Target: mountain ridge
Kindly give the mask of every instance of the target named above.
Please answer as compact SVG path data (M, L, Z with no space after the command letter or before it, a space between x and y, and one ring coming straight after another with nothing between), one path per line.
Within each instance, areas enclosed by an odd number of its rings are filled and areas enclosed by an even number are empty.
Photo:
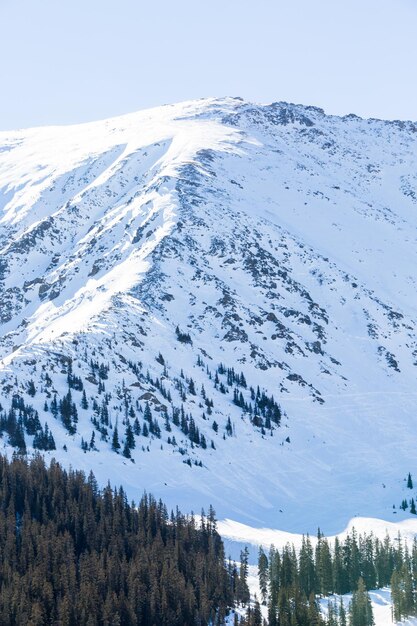
M16 394L35 409L54 434L57 450L44 453L93 471L104 481L112 475L136 496L145 488L190 510L212 501L221 516L293 530L313 529L327 520L331 533L356 514L393 519L392 505L402 502L404 475L413 469L413 416L417 396L413 391L417 355L415 307L412 298L415 288L416 128L412 122L391 122L325 115L320 108L282 103L260 106L229 98L183 103L80 126L0 133L0 260L2 288L1 402L6 411ZM137 418L142 426L130 459L110 450L116 425L123 446L126 428ZM77 409L76 433L67 432L60 413L51 416L51 400L62 401L69 389ZM160 430L143 437L147 401ZM80 448L94 430L98 451ZM10 433L4 429L3 445L9 449ZM23 424L29 451L34 441ZM81 408L82 391L86 392L88 409ZM348 501L342 496L345 484L351 490ZM74 378L81 378L83 390L74 387ZM387 455L393 458L391 469L386 467ZM36 394L27 393L33 380ZM399 446L403 457L394 458Z

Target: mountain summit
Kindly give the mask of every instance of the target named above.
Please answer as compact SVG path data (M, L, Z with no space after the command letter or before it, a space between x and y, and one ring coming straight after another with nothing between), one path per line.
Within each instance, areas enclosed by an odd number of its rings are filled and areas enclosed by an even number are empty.
M403 478L414 468L417 358L416 304L417 230L417 124L328 116L320 109L284 103L258 106L234 97L186 102L95 123L0 133L0 324L1 431L5 450L38 451L75 467L93 471L101 481L121 482L135 499L146 489L189 511L211 502L221 516L305 532L325 523L327 532L339 529L354 514L399 518L392 508L403 500Z

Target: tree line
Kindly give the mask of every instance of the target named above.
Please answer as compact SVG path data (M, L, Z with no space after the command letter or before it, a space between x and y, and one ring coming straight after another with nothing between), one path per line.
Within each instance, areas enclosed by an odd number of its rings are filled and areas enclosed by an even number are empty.
M223 543L218 533L213 509L197 520L194 516L184 516L178 511L169 515L165 506L149 495L144 495L139 504L129 503L122 488L114 489L109 485L100 491L93 475L86 476L81 471L66 471L54 460L48 468L40 455L30 461L17 456L10 461L0 455L0 623L5 626L19 625L42 626L148 626L221 625L236 602L244 600L248 594L245 575L232 563L226 564Z
M382 541L372 534L359 534L353 529L343 541L336 537L332 544L319 530L315 548L309 536L303 536L300 551L288 543L280 552L272 546L268 554L260 547L258 562L259 583L262 603L268 607L268 626L308 626L312 624L334 626L373 626L372 608L367 590L391 586L393 605L393 618L397 620L417 613L417 540L410 546L399 536L393 540L387 535ZM321 614L317 598L335 595L341 595L354 593L347 612L342 602L330 601L327 619Z

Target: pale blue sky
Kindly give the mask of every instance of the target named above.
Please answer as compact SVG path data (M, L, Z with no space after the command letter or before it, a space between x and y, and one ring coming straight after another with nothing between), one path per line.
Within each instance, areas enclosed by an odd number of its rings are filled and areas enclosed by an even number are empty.
M355 113L366 116L417 120L417 0L146 0L0 0L0 130L35 125L89 121L166 103L208 96L234 95L260 102L283 100L321 106L329 113Z

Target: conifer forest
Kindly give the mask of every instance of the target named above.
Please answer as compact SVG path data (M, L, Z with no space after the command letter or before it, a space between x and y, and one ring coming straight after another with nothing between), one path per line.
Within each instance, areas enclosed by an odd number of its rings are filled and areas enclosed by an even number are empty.
M100 121L8 130L0 113L0 626L393 626L417 626L417 470L416 466L417 280L417 122L394 118L360 117L347 109L324 112L318 93L306 104L227 96L200 98L120 115L128 105ZM246 70L252 51L235 25L248 4L250 42L261 3L224 2L217 13L209 3L193 3L193 12L204 6L203 27L211 10L216 28L229 10L231 23L248 58L232 64ZM31 29L22 25L32 4L34 24L44 5L67 5L70 15L76 2L0 2L0 19L23 4L14 28L2 28L0 50L10 30L17 34L9 56L20 55ZM114 56L114 25L126 15L119 5L131 4L143 11L157 5L158 21L168 14L159 3L97 2L100 19L110 5L115 9L111 38L85 57L98 62L104 52ZM196 35L186 61L210 55L210 75L214 47ZM68 60L76 54L80 37L73 37L79 21L60 15L69 41ZM123 60L108 63L100 74L107 95L117 91L105 78L111 66L121 78L128 58L123 44ZM95 1L83 2L79 22L85 29L84 44L101 28L95 14L90 27L83 18ZM61 39L55 33L41 92L61 75L50 68ZM175 43L163 56L155 86L178 74L164 65L180 47ZM57 102L82 105L83 98L66 82ZM34 44L22 56L25 66L49 32L33 29ZM156 36L140 59L148 66L164 37ZM173 13L167 32L177 35L178 17L178 2L164 2ZM307 31L315 36L317 4L302 0L310 12ZM19 103L31 110L34 93L30 80ZM147 29L123 39L138 48ZM287 48L274 62L274 68L287 69ZM14 85L6 79L7 93L0 105L10 106ZM345 6L356 27L362 13ZM301 59L310 77L310 57L315 45ZM141 84L144 72L136 72L131 86ZM94 76L82 79L82 95ZM261 42L282 41L275 33ZM341 3L323 0L333 11ZM285 11L299 4L286 2Z

